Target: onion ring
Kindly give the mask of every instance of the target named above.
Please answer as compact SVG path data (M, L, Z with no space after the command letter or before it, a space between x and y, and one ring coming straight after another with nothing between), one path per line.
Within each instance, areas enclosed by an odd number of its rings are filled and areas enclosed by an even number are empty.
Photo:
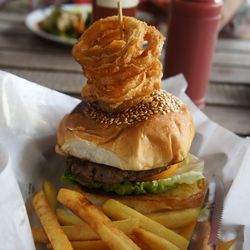
M144 96L150 95L155 89L159 88L162 75L162 67L158 58L160 55L164 40L164 38L156 28L134 18L125 16L123 19L123 24L124 40L120 40L118 16L114 16L98 20L86 30L73 48L73 55L76 60L82 67L84 73L87 78L87 85L83 87L82 95L87 101L100 103L109 110L115 110L120 107L129 108L123 103L134 103L132 99L138 100Z

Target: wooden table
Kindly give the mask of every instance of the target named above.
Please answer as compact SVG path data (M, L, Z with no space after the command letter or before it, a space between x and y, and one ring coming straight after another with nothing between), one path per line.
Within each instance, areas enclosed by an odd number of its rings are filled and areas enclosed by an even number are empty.
M56 90L78 97L84 80L80 66L76 63L72 57L70 47L65 46L41 39L33 34L26 28L24 23L25 15L21 14L12 13L8 11L0 10L0 69L10 72L27 79ZM218 43L214 59L207 98L206 106L203 111L213 120L232 131L240 135L245 136L250 135L250 41L244 40L221 39Z

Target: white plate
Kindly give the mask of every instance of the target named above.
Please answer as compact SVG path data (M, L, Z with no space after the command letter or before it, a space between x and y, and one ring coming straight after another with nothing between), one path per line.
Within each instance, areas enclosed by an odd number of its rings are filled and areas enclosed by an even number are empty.
M51 6L51 7L40 9L35 10L28 14L25 21L26 26L34 33L39 36L48 40L49 40L63 44L69 45L73 45L76 43L77 39L72 38L72 39L61 36L50 34L42 30L38 25L38 23L42 21L45 17L49 15L54 7L55 6ZM83 8L82 9L83 12L89 12L93 9L92 8L91 4L66 4L62 6L63 9L68 10L79 9Z

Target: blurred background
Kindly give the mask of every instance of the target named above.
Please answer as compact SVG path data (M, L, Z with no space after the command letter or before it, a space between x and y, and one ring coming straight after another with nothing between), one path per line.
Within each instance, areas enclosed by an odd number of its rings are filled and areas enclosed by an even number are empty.
M223 29L221 35L226 36L235 37L250 38L250 0L224 0L224 4L223 17L221 21L220 28ZM0 10L9 11L15 13L28 13L33 9L48 6L59 2L64 3L91 3L93 0L74 0L70 1L62 0L61 1L55 0L0 0ZM168 18L168 7L171 0L140 0L139 9L149 13L157 17L155 21L159 23L159 18L163 20Z
M57 29L54 33L54 25L51 33L43 32L42 28L46 29L47 25L53 23L50 18L46 23L34 22L38 16L46 17L52 10L47 8L59 4L83 4L84 16L84 22L77 26L77 31L82 32L88 26L91 15L91 0L62 1L42 0L0 0L0 69L14 74L47 87L79 98L82 86L86 82L81 69L73 59L71 53L72 46L76 41L77 37L75 32L59 34ZM201 109L213 120L232 131L242 136L250 136L250 19L250 0L225 0L221 17L219 21L218 40L214 49L208 87L205 100L205 106ZM140 0L138 6L137 17L155 26L163 33L168 36L170 0ZM60 20L60 30L68 26L67 22ZM164 62L165 52L165 47L160 59ZM70 21L77 22L78 19L70 17ZM191 68L193 59L191 55L189 62ZM183 30L187 27L183 23ZM176 60L183 60L179 56ZM197 74L201 70L197 68ZM54 16L59 12L55 11Z

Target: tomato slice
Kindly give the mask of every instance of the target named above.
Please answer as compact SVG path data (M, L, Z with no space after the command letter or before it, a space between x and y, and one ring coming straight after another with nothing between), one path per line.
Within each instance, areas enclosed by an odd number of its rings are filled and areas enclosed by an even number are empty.
M159 174L155 175L145 178L145 181L150 181L162 179L165 179L171 176L175 173L179 166L178 162L177 164L174 164L172 165L167 169Z

